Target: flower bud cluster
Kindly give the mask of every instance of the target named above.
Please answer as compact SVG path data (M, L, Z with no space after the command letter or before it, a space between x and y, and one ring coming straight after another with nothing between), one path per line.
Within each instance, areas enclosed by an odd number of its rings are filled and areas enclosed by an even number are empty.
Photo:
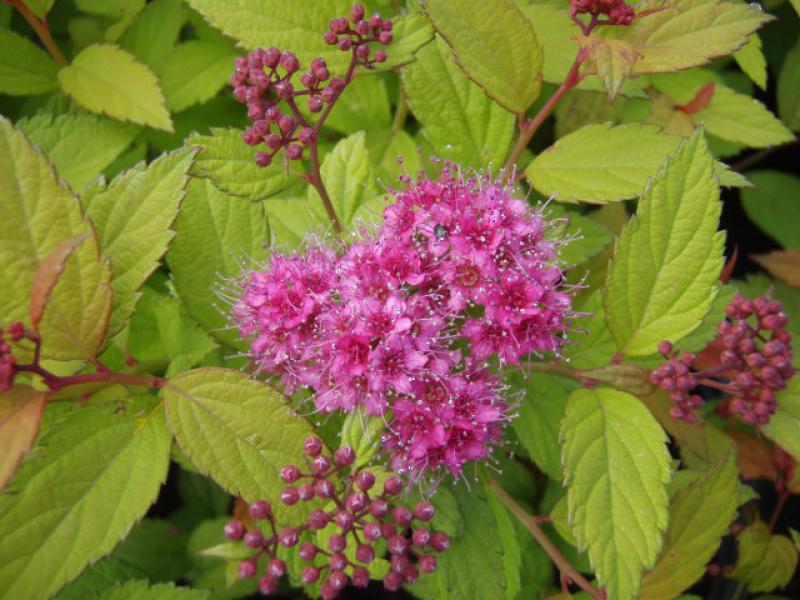
M300 160L305 149L316 143L319 128L310 124L298 109L297 98L307 96L307 108L310 113L320 113L327 106L333 105L351 79L356 65L372 69L375 63L385 62L387 55L384 49L371 52L370 43L388 45L392 40L392 21L381 18L377 13L366 19L363 5L357 4L351 9L350 22L343 17L332 20L324 38L329 43L338 45L341 50L352 53L351 68L345 77L331 77L326 61L319 57L312 59L307 70L302 70L300 61L294 53L273 47L256 49L246 57L238 57L235 62L235 70L230 79L235 99L246 105L248 117L253 124L243 134L244 142L251 146L265 145L267 150L256 153L255 160L257 165L264 167L269 165L280 150L284 148L289 160Z
M396 193L396 203L385 208L383 225L376 233L366 233L339 253L318 243L301 254L273 254L268 268L244 272L239 300L233 307L233 318L243 337L251 338L251 357L257 368L280 376L288 394L303 386L313 389L316 408L322 412L351 411L361 404L372 415L391 414L388 429L382 439L394 470L416 476L443 467L457 477L466 462L487 458L500 440L509 409L500 380L490 369L490 359L500 365L517 364L531 353L557 352L562 347L570 315L571 298L562 288L562 272L555 257L559 242L548 237L548 221L524 200L513 197L513 189L485 176L465 176L447 165L438 180L406 180L407 190Z
M305 471L294 465L286 465L281 471L281 479L288 485L281 491L281 502L289 506L317 499L325 500L330 509L314 509L301 526L277 528L271 505L262 500L251 503L248 512L257 525L249 529L238 519L225 524L224 532L227 537L257 551L253 556L238 563L238 573L241 578L255 577L258 572L258 560L267 556L266 572L259 580L259 589L263 595L271 595L278 590L280 578L286 574L286 563L277 557L277 547L296 548L299 558L307 563L299 576L305 585L320 583L320 595L325 600L334 599L348 583L364 589L370 582L368 567L378 556L379 549L385 547L390 563L390 569L383 579L384 588L393 591L416 581L420 573L431 573L437 568L435 554L447 550L450 542L446 534L432 530L428 525L436 510L428 502L419 502L412 510L401 503L398 498L407 485L394 475L385 480L379 493L375 473L361 468L348 475L332 477L353 464L356 458L354 450L348 446L339 447L331 460L323 451L323 445L319 438L309 436L304 445L307 462ZM326 541L303 541L304 532L322 532L330 535L307 538ZM258 521L267 521L273 535L266 539Z
M666 340L659 345L659 351L668 360L651 373L650 382L669 392L675 405L670 412L674 418L692 423L696 418L692 411L703 405L702 397L689 392L699 385L708 385L723 390L731 396L727 407L747 425L765 425L776 409L775 395L796 372L792 365L791 336L787 329L788 319L782 310L780 302L762 296L752 300L738 294L726 308L726 318L718 326L719 365L702 372L692 371L696 356L690 353L673 354L672 345ZM725 377L726 383L715 382L712 377Z
M570 12L573 18L580 14L588 14L594 19L598 19L602 14L608 17L608 21L600 21L600 23L605 23L617 25L628 25L633 21L634 15L634 11L633 7L627 5L624 0L570 0Z
M10 325L4 330L0 327L0 393L10 390L17 371L17 362L11 351L10 345L6 339L6 335L11 342L18 342L28 336L23 324L20 322L15 322Z

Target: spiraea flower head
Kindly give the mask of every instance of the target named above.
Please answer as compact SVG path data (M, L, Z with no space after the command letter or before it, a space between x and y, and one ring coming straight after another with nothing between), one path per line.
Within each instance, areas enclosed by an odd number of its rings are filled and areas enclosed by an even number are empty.
M382 440L395 470L416 476L443 468L458 477L467 462L487 457L500 440L510 410L503 385L493 371L508 364L518 364L529 356L558 351L564 342L571 306L570 296L562 289L562 272L557 263L557 242L547 238L548 224L542 213L514 195L513 189L482 174L466 174L447 163L438 178L401 179L405 188L393 192L394 202L385 208L383 223L374 231L364 233L354 242L335 251L312 241L303 254L274 255L266 269L244 272L232 316L242 335L250 340L250 357L257 369L279 376L288 393L310 387L317 411L352 410L361 405L372 415L385 415L389 425Z

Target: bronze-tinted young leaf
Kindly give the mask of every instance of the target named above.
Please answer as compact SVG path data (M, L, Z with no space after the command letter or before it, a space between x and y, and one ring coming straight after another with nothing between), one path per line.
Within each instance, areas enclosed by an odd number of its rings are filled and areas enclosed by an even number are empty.
M752 258L770 272L774 277L783 281L789 285L796 288L800 288L800 250L796 249L788 249L786 250L776 250L766 254L753 255Z
M26 386L15 386L10 390L0 395L0 490L1 492L13 474L22 458L30 448L38 431L44 405L45 393Z
M40 262L34 277L31 290L31 297L29 305L29 317L32 330L38 334L39 325L51 293L64 269L69 258L79 245L88 239L88 232L66 240L57 246Z

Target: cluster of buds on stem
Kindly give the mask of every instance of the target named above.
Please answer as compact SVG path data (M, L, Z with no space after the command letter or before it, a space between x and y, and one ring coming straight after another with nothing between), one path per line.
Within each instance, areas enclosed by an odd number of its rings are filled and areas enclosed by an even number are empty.
M634 9L626 4L624 0L570 0L570 13L573 19L577 19L579 14L586 14L590 15L592 28L595 25L609 24L618 25L628 25L634 20ZM598 20L603 14L608 18L604 20Z
M25 330L23 323L19 322L14 322L5 329L0 328L0 393L10 390L17 372L17 362L11 351L11 347L5 336L13 343L17 343L24 338L32 339L32 333Z
M255 155L256 164L263 167L268 166L283 147L290 160L302 159L304 149L316 144L319 129L332 106L352 79L356 68L360 66L369 69L386 60L386 51L382 49L372 52L370 43L389 45L392 41L392 21L382 18L377 12L366 20L364 6L357 4L350 10L350 19L339 17L330 21L330 28L324 35L325 41L353 55L345 77L331 77L325 60L317 56L310 62L309 69L302 72L300 61L294 53L273 47L256 49L246 57L237 57L235 64L235 71L230 79L235 99L246 105L252 125L244 132L243 139L250 146L266 145L267 149ZM298 107L297 98L306 95L308 111L313 114L322 112L320 119L312 125Z
M249 578L257 576L259 558L267 557L266 573L258 580L261 594L270 595L278 590L281 577L286 574L286 563L277 557L278 547L297 548L298 556L307 563L300 576L303 584L312 585L321 581L320 594L324 600L335 598L345 586L368 587L370 576L367 566L377 558L377 548L385 548L390 557L390 569L383 579L384 588L393 591L416 581L420 572L431 573L436 569L436 558L432 553L446 551L450 543L446 533L433 531L425 525L434 517L434 506L422 500L412 510L398 501L406 485L399 477L391 476L383 482L382 491L378 493L375 473L361 468L350 474L338 477L339 485L331 478L352 465L357 457L350 446L339 447L331 459L323 453L323 443L313 435L305 441L304 447L307 458L307 471L295 465L286 465L281 471L281 478L288 486L281 491L281 502L289 506L316 498L326 501L331 508L312 510L304 524L297 527L278 527L270 505L266 501L258 500L249 505L249 515L257 524L249 529L238 519L225 524L224 532L229 539L242 542L257 553L238 564L238 577ZM334 531L330 535L313 537L302 538L305 532L320 532L327 529ZM258 522L267 521L272 535L266 538Z
M752 425L765 425L776 409L775 395L796 372L792 365L791 336L786 328L788 321L779 302L762 296L752 301L738 294L726 309L726 318L717 326L718 340L714 347L720 346L718 365L701 372L692 371L696 358L692 353L677 354L666 340L659 345L659 351L668 360L651 373L651 383L669 392L674 404L670 415L679 420L693 422L696 418L692 410L701 407L704 400L698 395L689 393L700 384L722 390L731 396L726 407L745 423Z

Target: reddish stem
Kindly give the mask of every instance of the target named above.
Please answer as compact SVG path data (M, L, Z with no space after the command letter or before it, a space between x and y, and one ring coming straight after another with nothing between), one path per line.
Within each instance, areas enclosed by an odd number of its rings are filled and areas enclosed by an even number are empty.
M33 29L45 47L57 64L61 67L68 66L68 61L55 42L45 21L38 19L23 2L22 0L11 0L11 4L16 8Z
M489 480L489 485L497 496L509 510L528 530L558 568L563 577L572 581L597 600L603 600L605 596L603 591L596 588L568 561L539 526L536 517L530 515L511 498L509 494L494 480Z

